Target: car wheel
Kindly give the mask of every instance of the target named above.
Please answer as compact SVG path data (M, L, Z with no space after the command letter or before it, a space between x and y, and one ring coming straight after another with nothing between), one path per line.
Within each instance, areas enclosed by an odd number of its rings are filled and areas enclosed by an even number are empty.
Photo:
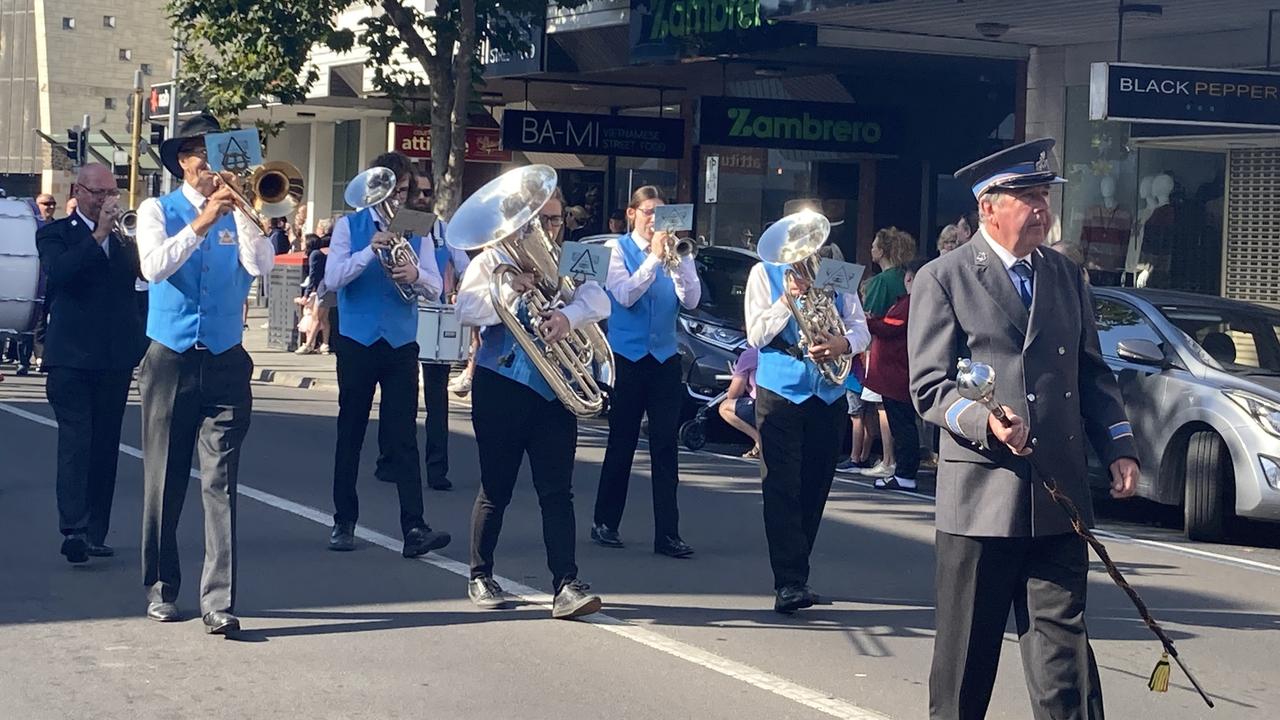
M679 433L680 440L689 450L696 451L701 450L706 444L706 431L705 424L699 420L695 419L687 421L680 426Z
M1189 539L1203 541L1218 541L1224 538L1229 513L1227 489L1231 479L1229 454L1218 434L1211 431L1199 431L1192 434L1188 441L1186 457L1184 511L1185 533Z

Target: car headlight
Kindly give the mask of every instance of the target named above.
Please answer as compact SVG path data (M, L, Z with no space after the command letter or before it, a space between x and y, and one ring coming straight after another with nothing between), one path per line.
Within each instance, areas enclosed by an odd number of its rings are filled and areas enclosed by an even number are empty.
M1267 482L1274 490L1280 490L1280 461L1266 455L1259 454L1259 459Z
M714 346L730 351L736 351L745 345L746 337L745 333L732 328L708 323L688 317L682 316L678 319L685 331L703 341Z
M1243 409L1258 422L1263 429L1276 437L1280 437L1280 405L1252 394L1238 390L1223 390L1224 394Z

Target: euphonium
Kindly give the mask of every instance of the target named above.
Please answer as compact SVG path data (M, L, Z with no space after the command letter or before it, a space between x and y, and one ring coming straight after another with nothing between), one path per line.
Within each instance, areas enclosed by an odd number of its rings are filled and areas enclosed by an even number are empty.
M565 305L565 299L572 296L576 283L559 275L560 248L537 221L541 210L556 188L556 171L542 164L511 170L483 186L457 209L450 221L448 243L455 248L468 251L492 247L502 260L494 270L489 288L493 304L504 325L541 374L563 405L580 418L598 415L606 409L606 391L613 383L613 353L603 332L596 323L570 332L567 337L551 344L545 341L539 329L544 317ZM514 276L531 272L537 287L521 295L530 316L526 323L503 302L503 291Z
M397 179L393 170L381 167L374 167L359 174L348 183L344 193L346 203L359 210L374 207L388 223L393 222L398 205L394 198ZM389 277L395 267L410 264L416 267L419 263L419 256L404 235L394 234L389 248L375 248L374 253ZM416 302L419 292L414 285L407 283L394 283L399 297L406 303Z
M782 295L798 326L801 350L807 351L820 336L842 336L847 332L833 293L829 288L819 288L815 282L820 261L818 252L830 234L830 223L824 216L811 210L804 210L783 218L772 225L761 235L757 248L760 259L773 264L789 266L784 274L786 280L793 276L808 288L799 298L794 298L784 286ZM852 367L852 355L846 355L816 365L825 381L835 385L843 385Z

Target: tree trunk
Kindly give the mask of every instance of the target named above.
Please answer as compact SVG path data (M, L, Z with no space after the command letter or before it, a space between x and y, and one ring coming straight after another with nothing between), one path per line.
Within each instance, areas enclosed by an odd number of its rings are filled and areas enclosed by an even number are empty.
M433 149L433 158L445 158L444 172L435 174L438 178L435 201L435 210L440 216L449 217L460 202L465 166L467 145L468 111L473 88L472 73L477 41L476 30L476 0L459 0L458 36L452 59L452 70L449 78L452 83L452 96L448 105L449 119L449 143L447 155L436 155ZM433 139L436 132L433 119Z

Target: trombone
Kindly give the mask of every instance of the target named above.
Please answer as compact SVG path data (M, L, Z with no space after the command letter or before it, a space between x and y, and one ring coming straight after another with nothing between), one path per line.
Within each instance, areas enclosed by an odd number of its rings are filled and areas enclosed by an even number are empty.
M219 186L228 188L231 192L233 201L237 208L261 228L267 228L270 219L287 216L293 213L301 202L304 194L305 182L297 167L285 161L270 161L254 169L247 179L226 170L214 174Z
M566 338L553 343L546 342L539 330L543 316L565 305L563 298L572 295L576 286L573 280L559 275L560 248L545 231L538 219L540 210L551 197L557 185L556 171L546 165L533 165L506 172L479 189L458 208L450 221L448 242L453 248L468 251L492 247L501 260L493 272L488 291L501 321L566 408L580 418L602 414L607 404L606 392L613 382L613 353L604 334L597 323L570 332ZM502 291L514 276L526 273L534 274L536 287L520 296L529 311L530 321L525 323L503 302Z

